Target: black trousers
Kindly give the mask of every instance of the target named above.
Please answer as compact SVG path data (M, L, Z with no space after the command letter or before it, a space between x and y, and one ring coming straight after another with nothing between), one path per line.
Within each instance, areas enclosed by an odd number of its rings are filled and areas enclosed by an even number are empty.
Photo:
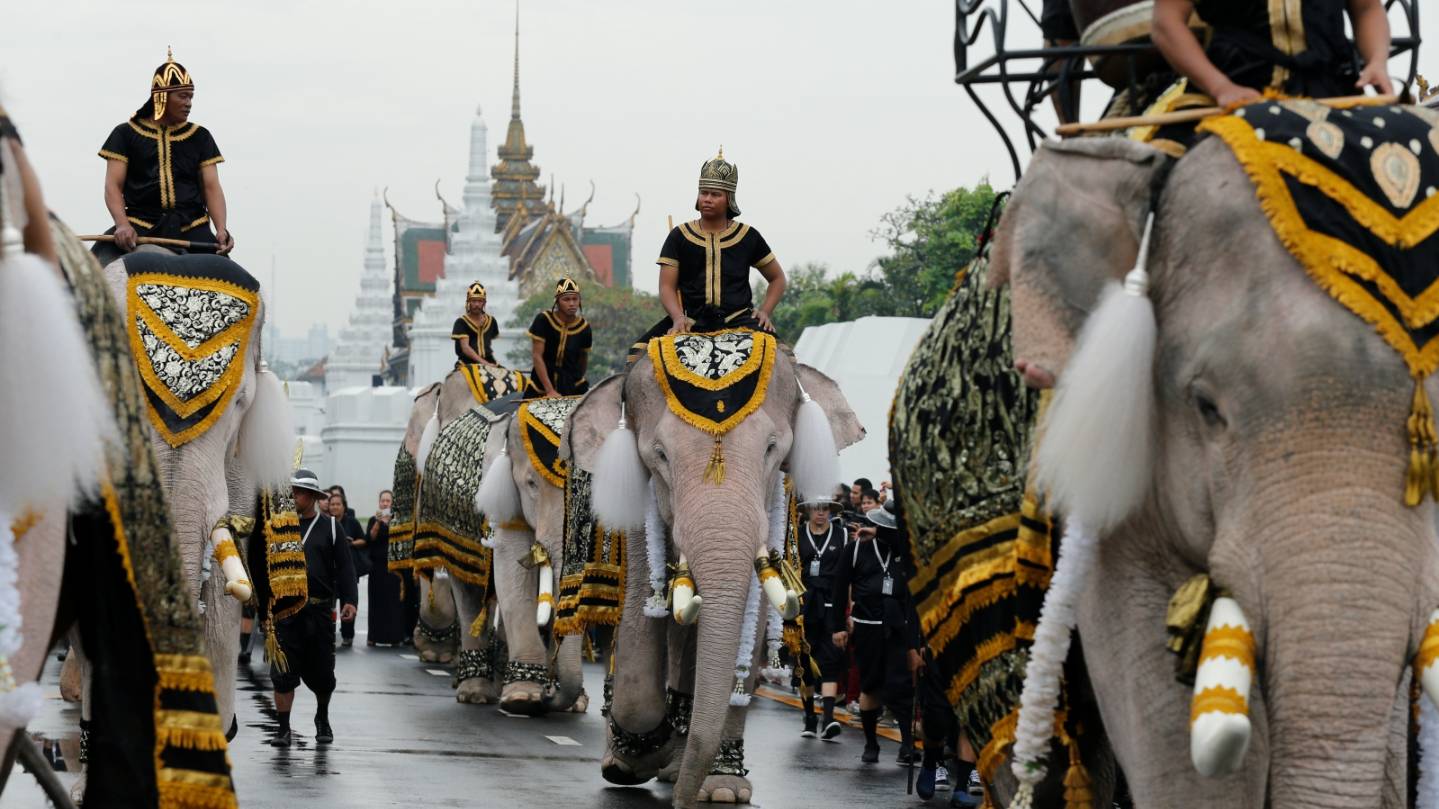
M131 223L138 236L179 239L193 242L214 244L217 240L208 221L188 229L183 229L183 225L174 224L167 219L162 219L153 229ZM102 267L127 254L112 242L96 242L90 250ZM115 230L113 226L104 232L111 236ZM184 251L168 248L177 253Z
M854 653L860 676L860 689L862 693L878 696L884 704L893 710L897 706L912 705L914 697L908 659L908 646L901 631L894 628L856 622L852 633Z
M286 621L276 625L275 631L280 648L286 658L288 671L281 671L275 661L271 661L271 677L275 691L281 693L293 692L302 683L317 695L332 693L336 686L335 670L334 611L330 606L310 604Z

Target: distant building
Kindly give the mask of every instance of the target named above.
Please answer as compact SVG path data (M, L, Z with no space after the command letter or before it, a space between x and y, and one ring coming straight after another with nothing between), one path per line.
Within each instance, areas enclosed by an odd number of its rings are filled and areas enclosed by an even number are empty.
M391 281L387 274L384 257L380 198L377 193L371 204L369 230L358 294L347 326L343 328L327 361L325 386L327 391L334 392L348 387L371 386L387 360L393 335L391 311Z

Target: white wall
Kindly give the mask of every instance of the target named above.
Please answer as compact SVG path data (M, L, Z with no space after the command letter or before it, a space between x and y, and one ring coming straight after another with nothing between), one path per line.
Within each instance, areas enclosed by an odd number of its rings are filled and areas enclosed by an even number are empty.
M840 453L840 468L843 481L850 482L859 477L867 477L876 485L890 478L888 455L888 416L898 382L910 355L930 323L929 319L869 316L857 320L806 328L795 347L797 359L822 371L837 383L867 431L866 438Z
M320 476L322 485L342 484L348 494L351 506L362 519L372 514L380 491L391 488L395 459L402 441L413 402L413 394L409 388L385 386L347 388L331 393L327 399L324 428L321 432L324 452L321 468L310 467Z

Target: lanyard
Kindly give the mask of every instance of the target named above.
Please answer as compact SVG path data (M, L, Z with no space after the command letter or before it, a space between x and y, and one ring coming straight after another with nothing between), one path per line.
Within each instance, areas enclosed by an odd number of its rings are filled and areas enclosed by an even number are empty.
M891 549L886 558L881 559L877 546L877 542L871 540L873 550L877 560L881 564L882 572L888 579L888 568L892 559L893 553Z
M833 529L831 525L826 534L826 541L822 547L816 545L814 541L812 531L807 523L805 529L808 541L815 553L816 557L823 557L831 542L833 537Z
M308 537L320 520L321 515L317 514L311 524L306 530L302 538L302 547L306 547L308 542ZM333 520L333 516L329 519Z

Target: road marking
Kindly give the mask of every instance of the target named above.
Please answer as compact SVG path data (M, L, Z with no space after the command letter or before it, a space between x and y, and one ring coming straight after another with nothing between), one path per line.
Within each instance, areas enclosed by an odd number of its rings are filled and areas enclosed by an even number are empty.
M426 672L432 675L444 677L445 676L449 676L449 672L445 670L435 669L426 669Z
M501 708L498 712L507 717L512 718L527 719L531 718L530 716L521 714L513 713L507 711Z
M549 740L557 745L564 746L581 746L581 743L567 736L544 736Z
M399 657L403 659L417 661L419 660L419 656L412 654L400 654Z

